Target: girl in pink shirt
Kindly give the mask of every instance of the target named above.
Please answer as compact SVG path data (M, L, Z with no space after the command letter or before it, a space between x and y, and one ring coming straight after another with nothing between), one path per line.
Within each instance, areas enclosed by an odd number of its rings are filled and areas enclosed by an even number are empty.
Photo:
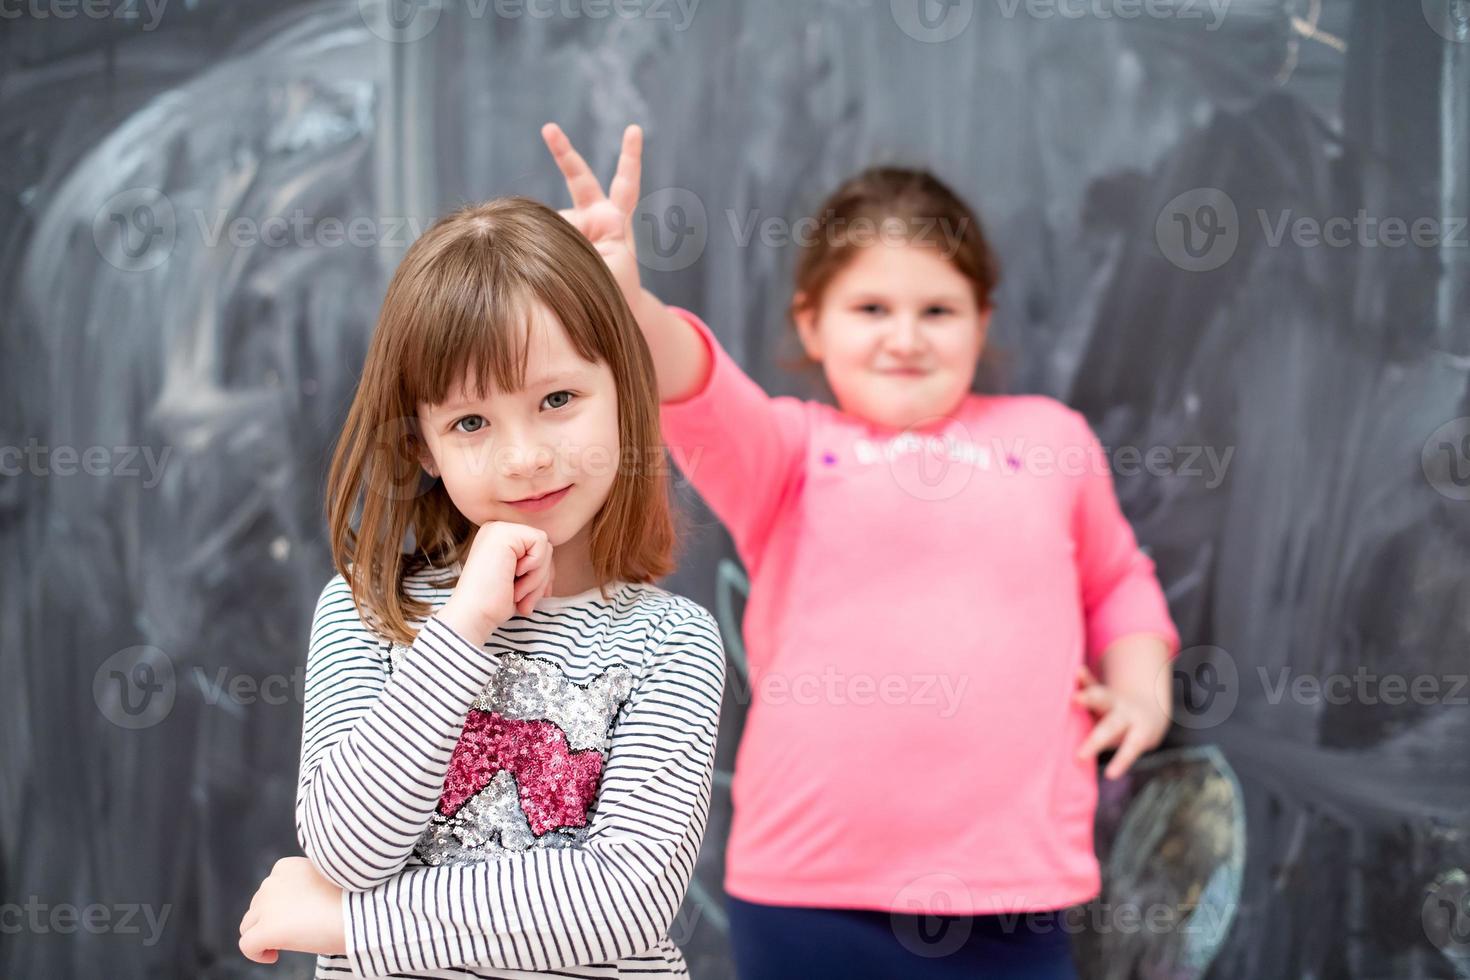
M1071 977L1070 922L1060 912L1098 896L1101 881L1092 838L1099 752L1115 749L1105 775L1115 779L1165 735L1170 712L1169 662L1180 642L1149 557L1141 551L1114 495L1108 459L1084 416L1050 397L975 394L971 389L990 321L997 266L974 213L942 183L925 172L888 168L866 171L843 184L803 228L792 317L806 355L822 367L838 406L765 394L739 367L699 316L664 305L640 285L629 220L638 198L642 134L629 126L609 196L554 124L542 132L567 181L574 207L562 213L596 244L628 299L656 363L664 438L680 467L729 530L751 581L743 623L751 698L736 762L725 881L736 962L742 977L879 976Z

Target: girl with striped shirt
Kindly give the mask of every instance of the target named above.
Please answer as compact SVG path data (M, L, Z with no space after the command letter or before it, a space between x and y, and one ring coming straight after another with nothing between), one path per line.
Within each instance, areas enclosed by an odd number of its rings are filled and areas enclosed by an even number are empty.
M725 664L717 626L707 610L652 583L672 569L673 528L658 427L658 399L651 356L607 266L586 239L548 208L520 197L463 208L437 222L409 250L392 280L331 469L327 505L336 574L320 594L310 632L296 826L305 857L282 859L263 882L241 924L240 950L253 961L275 963L282 948L318 954L316 977L380 976L467 977L687 975L683 956L667 935L691 878L708 811Z

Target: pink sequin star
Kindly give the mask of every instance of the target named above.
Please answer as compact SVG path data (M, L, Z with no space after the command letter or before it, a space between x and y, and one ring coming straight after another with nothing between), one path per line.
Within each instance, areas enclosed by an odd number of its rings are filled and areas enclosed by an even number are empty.
M471 709L451 759L438 809L444 816L452 816L466 801L485 788L501 769L509 771L517 781L519 801L533 833L539 836L554 828L584 826L598 789L603 761L601 754L594 749L570 752L565 734L556 724L545 720L508 720L496 712Z

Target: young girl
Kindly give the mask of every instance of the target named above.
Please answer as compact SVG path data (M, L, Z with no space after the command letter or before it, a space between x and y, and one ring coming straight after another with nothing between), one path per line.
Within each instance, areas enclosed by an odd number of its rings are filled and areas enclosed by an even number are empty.
M252 960L275 963L279 949L318 953L316 976L509 977L541 972L578 977L685 975L688 969L668 933L689 881L708 812L724 663L717 625L706 610L651 583L671 569L672 528L651 358L617 286L588 242L548 207L510 197L462 209L439 221L412 245L393 278L332 466L326 494L336 575L321 593L310 634L296 826L305 857L282 859L259 889L241 925L240 949Z
M734 955L742 977L1073 977L1068 939L1081 926L1057 913L1099 895L1100 877L1092 839L1098 752L1116 747L1106 775L1117 778L1167 730L1170 692L1167 665L1179 642L1150 559L1140 551L1114 496L1108 461L1083 415L1046 396L975 395L970 389L986 339L997 269L976 217L947 187L927 173L893 168L869 170L844 183L804 226L792 315L804 352L822 368L839 407L765 394L738 366L698 316L665 306L640 286L628 216L637 203L642 136L630 126L608 197L561 131L551 124L542 131L574 197L569 216L594 242L628 295L657 367L665 439L694 485L729 530L751 581L743 623L752 695L736 762L725 882Z

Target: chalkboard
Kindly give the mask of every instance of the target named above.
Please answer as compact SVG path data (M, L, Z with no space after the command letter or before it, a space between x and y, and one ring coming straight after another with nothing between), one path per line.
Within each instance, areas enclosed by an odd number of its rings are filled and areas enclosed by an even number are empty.
M416 231L457 203L513 192L565 204L537 128L555 118L606 176L624 123L642 123L648 141L638 225L651 289L704 315L737 359L772 393L827 398L818 376L789 368L792 247L780 233L855 169L881 161L929 166L977 206L1001 256L995 390L1049 393L1084 412L1110 450L1123 508L1155 561L1186 644L1176 676L1180 721L1162 752L1098 815L1112 876L1151 896L1198 877L1197 907L1231 906L1205 951L1175 940L1080 939L1088 976L1126 976L1097 958L1126 951L1136 976L1442 978L1470 970L1466 651L1470 649L1470 404L1470 11L1463 0L766 0L544 5L459 0L75 5L48 0L0 21L0 296L0 545L10 557L0 572L0 901L21 930L0 942L0 976L310 976L310 957L259 968L237 954L237 924L252 891L277 857L296 851L292 822L307 622L330 567L321 511L324 472L389 275ZM694 887L674 931L698 980L731 976L718 891L742 704L728 690L716 800ZM688 485L679 484L692 531L669 587L719 611L734 650L742 579L728 539ZM1149 862L1147 828L1166 828L1203 864Z

